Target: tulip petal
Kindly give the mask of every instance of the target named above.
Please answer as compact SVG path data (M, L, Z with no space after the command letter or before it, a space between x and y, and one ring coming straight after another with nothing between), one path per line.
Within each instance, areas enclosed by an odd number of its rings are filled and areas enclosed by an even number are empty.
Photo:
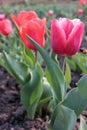
M61 19L60 23L64 30L66 35L66 40L68 37L68 36L71 32L74 26L72 21L69 19L65 18L61 18Z
M36 13L37 12L31 11L22 11L18 14L17 18L19 22L20 20L20 26L24 24L26 24L24 23L30 20L34 19L38 17Z
M66 53L68 56L74 55L78 50L81 44L82 40L82 38L84 30L84 24L81 22L80 22L76 24L73 29L67 40Z
M44 28L43 31L40 27L40 25L36 22L32 20L31 20L23 26L21 27L19 33L20 31L20 35L24 43L29 49L36 50L36 49L30 41L26 38L25 34L29 35L29 36L37 42L38 42L39 45L43 47L44 47L45 43L44 34Z
M64 55L65 51L66 41L66 36L64 30L63 31L62 27L58 21L59 20L54 19L52 22L51 27L51 44L52 48L55 53Z

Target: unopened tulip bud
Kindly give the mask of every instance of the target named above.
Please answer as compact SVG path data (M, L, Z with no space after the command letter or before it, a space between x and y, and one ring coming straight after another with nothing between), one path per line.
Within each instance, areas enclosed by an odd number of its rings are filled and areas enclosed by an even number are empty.
M48 16L53 16L54 15L54 11L53 10L49 10L48 12Z
M79 14L77 15L82 15L84 13L83 9L78 9L77 13Z

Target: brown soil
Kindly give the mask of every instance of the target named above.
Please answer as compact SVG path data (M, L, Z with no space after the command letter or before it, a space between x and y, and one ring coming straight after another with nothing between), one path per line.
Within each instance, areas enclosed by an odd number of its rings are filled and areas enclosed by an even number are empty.
M25 109L22 105L20 101L20 92L21 86L8 74L4 68L0 67L0 130L47 130L46 127L47 124L49 120L49 116L47 114L43 119L38 116L36 116L34 120L29 120L29 117L28 119L26 111ZM71 86L74 87L75 87L75 83L78 81L81 76L82 76L80 72L74 72L76 73L72 72L72 79ZM77 122L74 130L78 130L79 122L79 118ZM83 113L84 118L86 119L87 117L87 113L86 109Z
M0 68L0 130L46 130L46 125L49 118L47 115L46 115L44 119L42 119L38 116L34 119L36 120L29 120L27 116L26 110L25 109L22 105L20 101L20 90L21 86L5 71L1 66Z

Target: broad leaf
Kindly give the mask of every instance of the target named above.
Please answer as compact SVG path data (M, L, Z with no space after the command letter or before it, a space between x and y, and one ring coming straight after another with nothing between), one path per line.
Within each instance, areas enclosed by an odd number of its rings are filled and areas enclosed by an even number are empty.
M80 93L83 98L87 99L87 75L84 75L78 82L78 84L77 82L78 89Z
M5 62L6 62L8 67L12 74L20 83L24 84L30 77L29 76L28 67L27 67L25 63L24 65L24 63L17 60L16 59L15 57L10 54L7 54L5 51L4 54Z
M40 108L46 103L50 101L51 101L52 97L53 99L53 94L52 89L50 85L47 81L45 77L43 80L43 92L38 106L38 109L42 109ZM48 105L49 105L49 104L48 103Z
M75 112L69 108L61 105L57 105L57 106L54 111L53 113L51 122L49 126L48 127L49 130L73 130L74 127L76 122L77 117L76 116Z
M43 58L46 64L48 69L49 77L50 80L48 80L52 82L50 82L53 89L55 93L55 98L59 101L63 99L65 94L65 85L64 76L62 72L58 66L51 58L46 52L44 49L39 46L37 42L36 42L31 38L28 36L27 37L33 44L38 50Z
M33 119L35 114L36 109L38 105L40 99L43 91L42 83L42 79L43 75L42 71L39 65L36 65L34 69L32 70L31 70L30 74L31 78L29 82L26 83L23 87L21 91L21 100L24 105L26 108L30 119Z
M81 113L87 104L87 100L82 98L78 90L78 88L76 88L72 89L72 90L68 92L67 97L66 95L64 102L63 100L63 105L75 111L75 112L78 117L80 113L81 115Z

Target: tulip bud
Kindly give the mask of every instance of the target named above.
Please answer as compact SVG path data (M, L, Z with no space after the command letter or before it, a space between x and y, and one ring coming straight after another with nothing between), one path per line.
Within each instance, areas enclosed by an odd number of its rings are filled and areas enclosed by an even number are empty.
M12 31L12 25L10 21L11 20L5 19L1 21L0 24L0 30L3 35L9 35Z
M4 19L5 19L5 14L0 14L0 21Z
M53 10L49 10L48 12L48 16L53 16L54 15L54 11Z
M78 9L77 13L79 14L77 15L82 15L84 13L83 9Z

